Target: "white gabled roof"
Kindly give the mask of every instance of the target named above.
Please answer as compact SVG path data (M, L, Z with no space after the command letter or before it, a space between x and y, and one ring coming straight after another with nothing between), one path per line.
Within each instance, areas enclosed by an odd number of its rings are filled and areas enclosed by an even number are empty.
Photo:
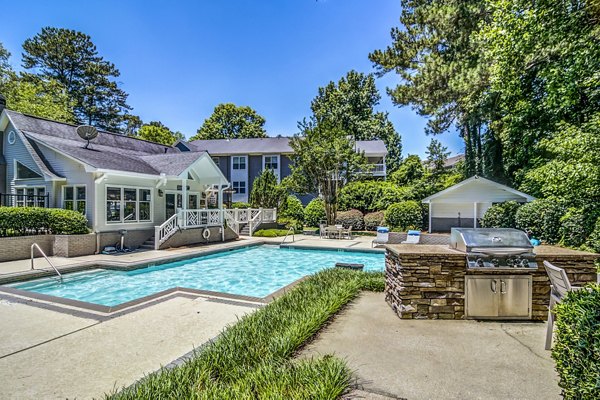
M433 199L442 203L445 199L449 202L497 202L521 199L528 202L536 199L527 194L494 181L476 175L457 184L430 196L422 200L423 203L430 203Z

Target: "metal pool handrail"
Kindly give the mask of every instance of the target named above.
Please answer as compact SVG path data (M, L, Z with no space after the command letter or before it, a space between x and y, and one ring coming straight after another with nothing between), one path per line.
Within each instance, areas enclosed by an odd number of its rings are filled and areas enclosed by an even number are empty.
M288 237L291 231L292 235L292 242L296 241L295 240L295 230L293 226L289 228L281 244L283 244Z
M48 263L54 270L58 276L61 282L63 280L62 275L54 265L49 259L37 243L33 243L31 246L31 270L34 270L34 248L37 248L38 250L42 255Z

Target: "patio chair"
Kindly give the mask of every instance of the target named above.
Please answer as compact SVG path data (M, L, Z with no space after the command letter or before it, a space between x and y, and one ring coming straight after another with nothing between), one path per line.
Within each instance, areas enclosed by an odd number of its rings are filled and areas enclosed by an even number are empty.
M327 237L327 225L324 223L320 223L319 226L319 234L320 238Z
M569 292L575 290L580 290L583 288L572 286L564 269L555 266L546 260L543 263L551 283L550 289L551 287L548 315L545 349L550 350L551 348L553 335L554 317L553 309L556 304L561 302L565 295Z
M340 234L341 238L352 240L352 226L350 226L346 229L342 229Z
M401 243L403 244L417 244L420 242L420 238L421 232L416 230L408 230L407 234L407 238L406 240Z

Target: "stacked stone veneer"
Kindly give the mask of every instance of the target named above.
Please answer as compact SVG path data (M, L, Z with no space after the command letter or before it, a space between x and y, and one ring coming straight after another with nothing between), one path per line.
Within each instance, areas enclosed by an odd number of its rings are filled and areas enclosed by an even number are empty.
M449 254L445 252L420 254L396 252L388 248L386 256L386 278L385 299L401 319L463 319L465 314L465 275L509 275L532 274L532 320L545 320L547 316L550 290L550 283L542 264L542 260L547 260L555 265L565 269L573 286L581 286L590 282L596 282L597 276L594 261L598 256L591 254L538 256L538 267L537 271L495 270L466 270L466 257L462 254Z

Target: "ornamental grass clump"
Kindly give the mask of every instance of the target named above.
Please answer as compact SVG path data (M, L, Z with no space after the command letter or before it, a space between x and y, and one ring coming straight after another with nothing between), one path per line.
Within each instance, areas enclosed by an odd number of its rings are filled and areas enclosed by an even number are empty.
M234 325L229 327L215 340L196 353L192 359L172 369L164 369L145 378L137 384L109 397L113 399L143 399L172 398L199 399L253 399L257 398L292 399L336 399L347 389L352 373L343 361L331 356L301 360L292 360L293 355L337 312L362 290L369 289L383 290L383 274L334 269L329 269L311 276L281 297L259 310L243 317Z

